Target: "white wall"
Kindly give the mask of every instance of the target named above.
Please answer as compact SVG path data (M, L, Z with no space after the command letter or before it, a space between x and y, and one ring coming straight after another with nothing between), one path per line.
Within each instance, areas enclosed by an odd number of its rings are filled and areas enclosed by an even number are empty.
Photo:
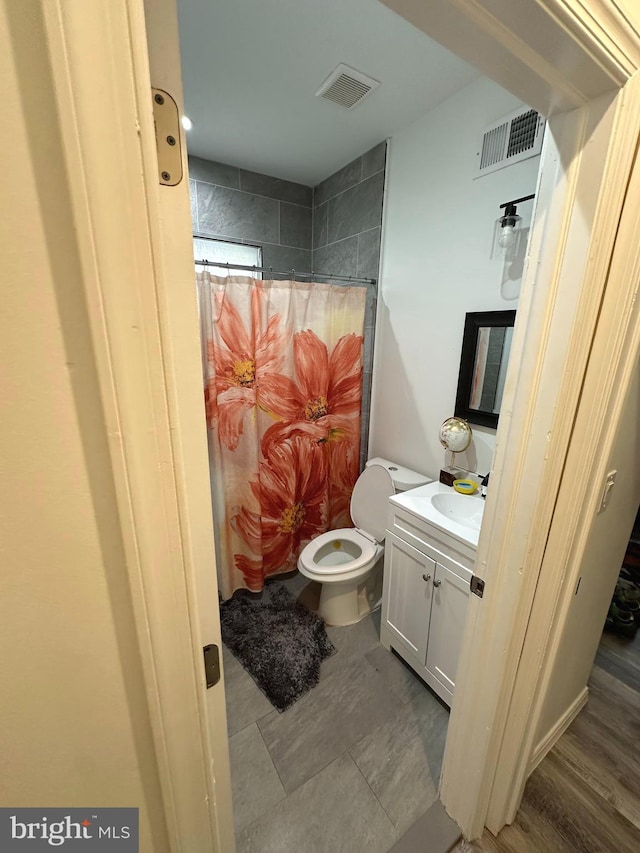
M108 440L98 391L57 122L39 0L0 0L0 81L4 111L0 137L5 159L2 192L5 214L0 225L0 254L3 260L0 347L0 384L3 402L0 561L0 634L2 685L0 705L0 806L127 806L140 807L141 851L159 853L168 849L159 782L109 458Z
M422 119L392 137L388 157L387 197L385 204L369 455L389 458L436 478L446 458L438 439L439 426L454 410L465 312L516 308L521 276L503 282L503 261L490 258L494 227L501 203L535 192L539 156L473 180L479 138L485 126L523 104L488 78L480 78L425 115ZM456 456L456 464L483 473L490 469L495 441L495 431L472 425L475 440L467 453ZM529 224L533 201L518 206L524 228Z

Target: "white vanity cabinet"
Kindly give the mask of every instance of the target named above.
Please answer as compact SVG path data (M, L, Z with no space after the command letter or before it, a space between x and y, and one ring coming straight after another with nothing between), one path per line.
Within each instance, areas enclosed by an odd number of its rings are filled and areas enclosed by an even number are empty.
M402 495L390 499L389 520L385 544L384 573L381 625L381 643L388 649L394 649L449 706L453 696L458 659L466 616L475 556L475 543L461 541L399 505Z

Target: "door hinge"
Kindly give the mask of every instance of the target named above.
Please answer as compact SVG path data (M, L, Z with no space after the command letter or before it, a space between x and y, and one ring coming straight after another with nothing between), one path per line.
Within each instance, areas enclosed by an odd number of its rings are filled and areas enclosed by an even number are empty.
M181 145L181 132L179 111L176 103L170 94L163 90L152 88L152 100L157 150L158 170L159 181L161 185L175 186L180 183L183 175Z
M479 578L474 575L471 579L470 584L470 588L471 592L481 598L483 597L485 585L485 581Z
M210 644L203 647L204 664L205 668L206 683L207 689L214 686L220 681L220 670L219 647L214 644Z

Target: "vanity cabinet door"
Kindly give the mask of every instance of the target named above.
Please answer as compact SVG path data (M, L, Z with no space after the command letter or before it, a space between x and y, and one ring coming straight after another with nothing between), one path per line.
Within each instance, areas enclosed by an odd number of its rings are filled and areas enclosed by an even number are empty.
M470 591L468 579L464 579L450 569L438 563L435 570L435 582L429 634L426 668L452 695L454 691L456 674Z
M413 655L423 664L426 660L431 606L434 590L433 584L436 568L436 562L393 534L387 533L385 549L383 607L382 620L389 632Z

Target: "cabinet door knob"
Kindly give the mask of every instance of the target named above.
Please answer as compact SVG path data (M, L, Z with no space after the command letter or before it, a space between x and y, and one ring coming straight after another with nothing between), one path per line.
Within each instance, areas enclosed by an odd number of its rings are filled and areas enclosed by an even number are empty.
M425 582L427 582L431 579L431 575L429 574L423 574L422 577Z
M437 588L438 586L439 588L442 582L441 580L435 580L434 578L433 582L433 586Z

